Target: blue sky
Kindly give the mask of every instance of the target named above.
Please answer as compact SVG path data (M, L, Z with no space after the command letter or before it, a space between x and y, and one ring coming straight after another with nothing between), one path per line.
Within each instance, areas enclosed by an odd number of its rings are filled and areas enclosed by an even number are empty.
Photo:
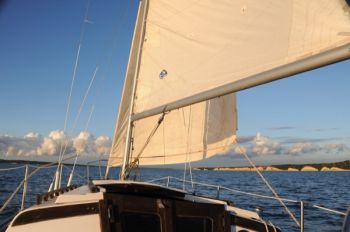
M14 144L24 142L22 138L30 133L29 138L57 138L63 128L68 95L74 63L87 4L86 0L67 1L27 0L2 1L0 8L0 139ZM257 152L255 158L257 162L274 163L345 160L350 158L350 109L349 105L350 95L349 60L340 63L272 83L246 90L238 93L239 130L237 135L250 140L243 144L254 151L256 140L264 141L270 153L264 154ZM94 109L88 129L89 135L80 134L81 139L87 137L96 139L100 136L112 137L122 86L137 7L137 1L102 1L91 0L88 13L88 21L85 25L85 33L83 38L79 64L72 99L72 111L69 117L67 135L79 138L79 134L85 128L92 105ZM73 121L97 65L99 70L76 128L72 130ZM17 154L24 147L18 146L13 154ZM273 152L284 153L279 155L270 154ZM301 151L293 153L293 148ZM289 152L294 154L285 155Z

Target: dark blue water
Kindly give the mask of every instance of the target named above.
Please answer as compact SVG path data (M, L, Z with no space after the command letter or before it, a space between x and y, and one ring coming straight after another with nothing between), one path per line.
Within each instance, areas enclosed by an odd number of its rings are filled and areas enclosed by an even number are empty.
M308 201L315 204L345 212L350 205L350 172L263 172L264 175L279 194L284 198ZM193 180L197 182L202 182L210 184L219 185L244 191L257 193L270 196L272 195L256 173L252 172L197 171L193 171ZM262 216L277 225L284 231L299 231L295 224L277 201L257 198L240 194L221 191L220 197L234 202L236 206L250 210L254 210L258 207L263 209ZM341 231L343 220L342 216L334 214L330 214L315 208L305 207L305 231ZM28 184L27 207L35 203L37 194L47 191L55 170L52 168L41 170L31 178ZM13 171L5 172L0 172L0 205L2 205L12 192L22 180L24 176L24 168ZM141 180L150 180L167 176L173 176L183 179L183 170L161 169L143 169L138 176ZM21 202L21 190L16 196L9 206L0 216L0 231L3 231L6 225L13 215L19 210ZM195 191L197 195L205 195L216 196L216 190L197 186L193 190L191 184L187 184L186 189L190 191ZM86 167L77 167L74 182L79 185L87 183L86 179L87 171ZM89 172L90 176L95 179L100 179L100 171L98 167L90 167ZM300 209L298 205L292 203L287 204L296 216L300 218ZM68 178L69 172L68 168L64 168L63 179L63 186ZM171 181L169 186L182 188L182 182ZM17 164L0 164L0 169L10 167L20 166ZM117 177L118 170L112 170L111 176ZM165 184L166 180L157 182ZM101 173L104 174L104 167Z

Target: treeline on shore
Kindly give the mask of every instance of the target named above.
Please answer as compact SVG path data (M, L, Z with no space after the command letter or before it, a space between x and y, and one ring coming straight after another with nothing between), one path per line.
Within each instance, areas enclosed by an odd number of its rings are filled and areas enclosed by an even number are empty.
M285 171L329 171L350 170L350 160L345 160L347 161L337 162L327 163L305 164L288 164L276 165L262 166L258 166L258 169L262 171L276 171L280 170ZM224 170L241 171L245 171L254 170L250 167L198 167L195 169L200 170Z

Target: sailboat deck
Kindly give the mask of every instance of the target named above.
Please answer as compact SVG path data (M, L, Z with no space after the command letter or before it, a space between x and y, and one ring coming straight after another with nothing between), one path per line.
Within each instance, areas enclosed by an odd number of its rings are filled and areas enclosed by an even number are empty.
M239 228L253 229L248 231L260 231L253 228L269 228L268 231L274 231L275 228L262 220L257 213L244 210L231 206L224 201L192 195L182 190L170 188L154 184L137 182L105 180L106 181L92 181L93 185L82 186L27 209L18 214L12 222L7 231L20 231L19 229L24 226L30 226L30 231L40 231L47 227L51 228L59 225L64 222L73 225L84 225L84 231L136 231L143 224L148 228L166 227L163 231L186 231L194 226L204 226L205 231L230 231L226 225L235 225ZM138 219L138 225L133 225L130 220ZM88 228L87 229L84 223L91 226ZM97 222L92 226L91 221ZM150 219L153 223L149 224Z

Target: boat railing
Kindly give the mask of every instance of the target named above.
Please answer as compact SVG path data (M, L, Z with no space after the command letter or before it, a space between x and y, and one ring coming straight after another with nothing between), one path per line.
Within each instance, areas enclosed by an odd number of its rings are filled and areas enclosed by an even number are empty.
M182 184L183 190L187 190L185 188L186 184L191 184L192 188L192 194L197 195L196 190L197 187L203 187L212 188L216 194L215 198L220 199L220 195L223 191L245 195L253 197L268 199L273 200L277 200L277 198L273 196L264 195L259 193L248 192L240 190L219 185L205 183L187 180L176 177L170 176L154 179L147 181L149 183L156 183L170 187L171 183L176 181ZM22 166L2 169L0 171L11 171L25 168L25 172L24 177L17 187L11 194L5 202L0 208L0 215L5 209L9 204L19 192L22 188L23 189L22 193L21 206L20 210L24 210L25 206L27 191L27 187L29 179L38 171L42 169L55 167L53 163L49 165L35 166L26 164ZM345 217L347 213L332 209L322 206L314 204L308 201L291 199L285 198L278 198L283 201L298 205L300 208L300 231L304 231L304 211L305 207L309 207L313 208ZM87 174L86 178L87 178L89 182L89 167L92 163L104 161L105 160L96 160L88 162L86 165L87 169ZM30 172L29 171L30 166L36 168L34 171ZM80 178L85 179L83 176L79 176Z
M93 160L86 163L86 176L88 183L90 180L90 166L95 163L96 164L98 164L99 172L100 179L103 179L102 171L102 167L101 163L104 162L108 162L108 160L106 159L95 159L97 160ZM94 166L96 166L95 164Z
M191 184L192 188L192 194L200 196L196 192L196 187L203 187L212 188L215 193L217 199L220 199L220 195L223 191L240 194L254 197L267 199L274 200L278 200L276 197L272 196L265 195L257 193L249 192L244 191L219 185L205 183L187 180L176 177L170 176L154 179L147 181L149 183L155 183L166 186L166 187L170 187L172 181L176 181L183 184L183 190L187 190L185 188L186 184ZM343 212L318 205L314 204L311 202L303 200L299 200L284 198L278 198L283 201L294 204L300 207L300 219L299 223L300 227L300 231L303 232L304 230L304 211L306 207L314 208L325 212L334 214L346 217L346 212Z
M44 169L55 168L57 167L57 162L53 162L51 163L40 165L32 165L28 164L16 167L4 168L0 169L0 173L1 172L13 171L25 168L24 176L15 189L10 195L4 203L0 205L0 214L4 212L4 211L20 191L22 190L21 205L20 209L21 211L25 209L25 207L27 192L28 181L39 171ZM63 161L69 160L70 159L75 158L75 156L71 156L63 159ZM35 169L33 171L29 171L31 167ZM84 177L78 176L82 178ZM65 167L64 164L63 167Z

